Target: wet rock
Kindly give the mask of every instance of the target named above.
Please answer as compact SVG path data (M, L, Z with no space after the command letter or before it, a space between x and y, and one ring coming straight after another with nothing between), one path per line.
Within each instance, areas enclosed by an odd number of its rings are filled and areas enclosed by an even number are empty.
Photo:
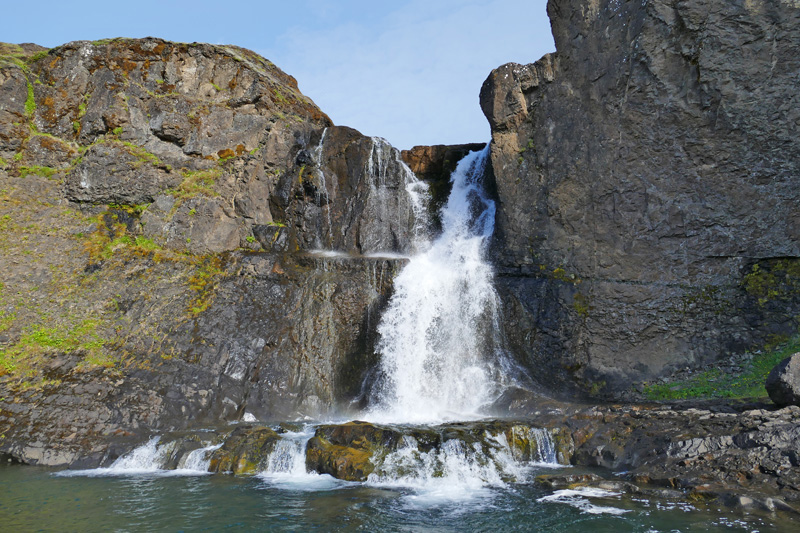
M241 426L234 430L232 434L226 438L222 446L213 452L209 468L210 472L231 472L235 474L255 474L265 469L270 453L274 450L276 442L280 440L279 435L270 428Z
M588 473L586 474L574 474L570 475L550 474L541 475L536 477L535 482L544 487L551 490L556 490L572 488L579 486L588 486L593 483L603 481L602 477L595 474Z
M767 378L765 386L769 395L771 400L778 406L786 406L791 405L800 406L800 353L796 353L781 362L772 369Z
M800 430L797 425L800 408L793 406L778 410L737 410L734 414L725 409L671 409L631 406L584 408L556 415L544 414L533 417L533 424L544 425L557 424L572 453L567 460L575 466L602 467L625 472L625 479L641 485L690 490L710 483L728 489L736 489L748 494L780 494L786 501L800 501L800 470L795 466L794 451L800 443Z

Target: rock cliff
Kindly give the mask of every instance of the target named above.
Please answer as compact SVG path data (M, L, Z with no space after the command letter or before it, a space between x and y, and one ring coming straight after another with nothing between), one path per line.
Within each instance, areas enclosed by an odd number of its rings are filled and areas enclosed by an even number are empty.
M99 463L115 439L139 439L150 432L209 425L251 414L264 421L345 410L359 395L364 373L374 362L372 331L404 253L413 248L415 212L424 204L425 186L417 182L394 148L382 141L336 125L298 90L295 80L258 55L238 47L172 43L151 39L70 43L48 51L34 46L1 45L0 71L0 268L4 272L0 289L0 451L22 461L45 464ZM390 251L395 259L374 257Z
M800 108L796 86L800 54L800 7L796 2L663 0L591 2L551 0L547 4L557 51L530 65L507 64L493 71L481 89L481 105L492 127L491 155L499 201L497 224L498 289L504 301L508 339L528 367L541 369L547 381L560 381L559 389L624 398L633 384L663 376L675 370L696 367L797 332L800 303L800 153Z

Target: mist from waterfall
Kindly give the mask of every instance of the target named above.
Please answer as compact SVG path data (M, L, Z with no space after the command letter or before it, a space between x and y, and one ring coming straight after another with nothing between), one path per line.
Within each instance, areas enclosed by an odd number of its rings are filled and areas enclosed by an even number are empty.
M481 184L488 156L488 146L483 151L471 153L461 160L451 177L452 191L441 214L443 230L441 235L420 253L413 256L395 280L395 292L378 326L380 365L377 381L372 388L366 419L381 422L432 422L479 418L479 408L495 399L503 380L502 357L498 349L498 330L497 297L493 287L493 272L485 257L488 240L494 229L495 204L487 195Z

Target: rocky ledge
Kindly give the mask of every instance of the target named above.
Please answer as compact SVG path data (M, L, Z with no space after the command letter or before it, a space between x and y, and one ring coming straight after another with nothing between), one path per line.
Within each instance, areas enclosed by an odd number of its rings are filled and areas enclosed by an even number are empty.
M800 517L800 455L800 406L772 409L749 405L709 404L703 407L637 405L581 407L550 403L526 417L411 427L358 422L318 425L304 447L305 439L298 439L300 425L264 426L253 424L212 432L167 434L161 439L157 465L166 469L185 467L189 455L210 444L218 444L207 449L210 471L243 474L290 472L300 456L301 468L347 481L406 481L451 476L462 466L486 484L531 482L519 467L544 462L577 468L538 476L535 481L550 489L596 487L651 497L713 502L740 508L787 512ZM110 465L132 442L118 438L118 445L97 464Z

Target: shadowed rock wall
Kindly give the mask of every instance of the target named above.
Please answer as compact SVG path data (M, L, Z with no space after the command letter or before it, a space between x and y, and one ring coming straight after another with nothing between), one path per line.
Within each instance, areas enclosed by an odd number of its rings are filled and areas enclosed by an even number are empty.
M659 377L679 368L700 365L796 332L800 298L800 145L797 140L800 112L796 82L800 59L800 5L786 1L593 1L549 0L548 9L557 51L530 65L507 64L493 71L481 89L481 105L492 127L491 153L498 197L498 287L505 303L508 333L515 350L530 367L544 369L547 380L556 375L564 388L614 396L624 395L635 382Z

